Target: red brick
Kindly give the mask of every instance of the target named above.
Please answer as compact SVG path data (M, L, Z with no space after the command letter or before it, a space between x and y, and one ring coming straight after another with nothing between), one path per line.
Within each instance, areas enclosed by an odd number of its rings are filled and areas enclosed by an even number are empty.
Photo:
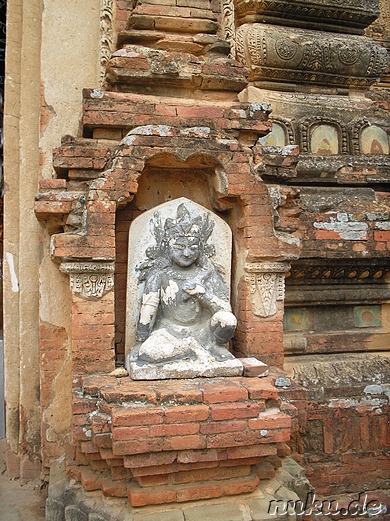
M247 428L247 421L217 421L219 422L214 422L206 424L200 424L200 434L216 434L221 433L242 431Z
M111 432L111 419L107 416L98 415L94 415L92 418L92 430L93 434L100 434L107 433Z
M248 426L250 430L261 429L274 429L291 428L291 417L282 413L276 413L278 414L267 415L263 415L256 419L248 419Z
M204 436L198 435L191 435L187 436L174 436L165 438L164 441L163 450L169 450L167 451L176 450L181 450L202 449L206 447L206 440Z
M146 438L149 434L149 427L117 427L113 429L112 434L113 440L117 441L118 440L129 440L142 438Z
M107 402L121 403L134 402L142 402L155 403L157 402L156 393L152 391L133 391L123 390L120 388L116 388L115 390L107 389L108 390L102 389L101 394Z
M112 444L112 437L111 433L103 433L105 434L100 434L94 435L93 440L94 444L100 449L101 448L111 448Z
M85 454L97 454L100 452L99 451L94 445L91 441L85 441L81 442L80 447L81 451Z
M122 467L117 467L115 466L110 468L112 480L116 481L127 480L129 479L130 474L129 470Z
M211 405L211 415L213 420L227 420L239 418L253 418L257 417L260 411L260 406L256 403L251 403L245 402L243 403L219 404Z
M167 389L157 390L159 396L160 402L169 402L173 401L176 403L181 404L185 403L189 404L194 403L202 403L202 392L198 389L171 389Z
M210 449L209 450L187 451L182 451L178 453L177 458L178 463L187 464L202 462L211 462L219 461L227 459L227 451L224 449L220 450Z
M177 501L180 502L195 501L203 499L208 499L217 498L222 495L220 485L215 485L208 484L206 485L193 485L186 487L181 486L177 493Z
M186 423L186 424L152 425L150 428L150 436L173 436L188 435L195 434L199 432L199 424L195 423Z
M83 486L83 488L87 491L92 491L101 489L102 475L98 474L88 468L82 468L81 471L81 482Z
M238 384L228 383L222 383L218 385L211 383L205 387L204 386L203 392L204 402L214 404L214 403L231 402L236 402L242 400L246 400L248 397L248 393L246 389Z
M149 407L127 408L119 407L112 410L112 423L116 426L134 426L149 425L163 423L164 413L162 409L158 407L153 408Z
M163 438L156 438L152 439L148 438L135 440L127 441L118 441L113 443L113 453L116 455L130 455L146 453L153 452L158 452L162 451L163 447Z
M259 464L263 461L263 457L262 456L258 456L258 457L235 459L225 460L218 463L222 467L238 466L245 465L250 465L250 466Z
M240 480L232 480L226 483L221 482L221 491L223 495L235 495L253 492L257 487L259 483L259 479L257 475L253 474L247 478L244 478Z
M172 477L172 484L181 484L193 482L218 480L224 480L246 476L250 474L252 468L248 465L241 465L241 466L218 468L201 469L176 473Z
M261 435L256 431L250 431L246 430L242 432L230 433L226 433L211 435L207 437L207 448L226 448L240 446L242 445L247 446L253 445L261 441Z
M147 467L172 464L176 460L177 456L177 452L164 452L162 453L157 453L143 454L128 456L124 457L124 464L126 468L134 468Z
M291 455L292 452L290 447L287 444L283 443L277 447L277 453L278 457L283 458Z
M241 363L243 364L244 370L244 377L257 377L263 374L268 370L268 366L262 362L261 362L255 358L240 358Z
M125 483L117 481L112 481L114 480L105 477L102 481L101 487L103 492L106 496L115 497L127 497L127 488Z
M149 476L160 475L171 474L180 470L178 463L174 463L170 464L164 465L159 465L147 467L132 468L131 471L132 475L137 478L141 476Z
M66 180L64 179L44 179L39 181L39 190L66 190Z
M106 462L105 461L97 460L93 460L89 462L89 463L93 471L102 472L102 471L106 471L108 470L108 466Z
M142 487L154 487L159 486L166 485L169 483L170 477L167 473L166 475L162 475L142 476L137 477L137 480Z
M166 423L173 423L178 422L182 423L187 422L194 422L207 420L209 416L209 410L208 406L204 405L194 405L190 406L180 406L167 408L165 411L165 419Z
M246 380L246 386L248 390L249 396L251 399L255 400L262 399L260 400L277 399L278 397L277 390L270 382L269 378L253 378Z
M257 444L249 446L229 447L227 450L229 460L253 457L262 457L267 456L276 455L277 451L277 446L272 444L263 445Z
M136 507L140 507L148 505L154 505L161 504L172 503L176 501L176 491L167 487L163 487L162 489L142 489L138 486L133 483L131 483L128 488L128 495L131 506Z

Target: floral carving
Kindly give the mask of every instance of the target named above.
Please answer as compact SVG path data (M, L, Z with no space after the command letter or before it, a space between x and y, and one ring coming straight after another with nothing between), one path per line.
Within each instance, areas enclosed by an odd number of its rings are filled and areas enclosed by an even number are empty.
M298 46L287 39L277 39L276 42L275 46L278 56L284 60L290 60L296 55Z
M358 60L359 56L357 49L345 46L344 46L340 48L338 55L340 61L346 65L351 65L355 64Z

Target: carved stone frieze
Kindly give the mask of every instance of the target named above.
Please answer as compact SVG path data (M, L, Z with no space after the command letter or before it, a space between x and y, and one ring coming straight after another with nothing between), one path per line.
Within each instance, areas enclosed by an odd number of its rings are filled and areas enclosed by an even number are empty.
M246 274L245 279L247 283L249 292L251 307L254 315L262 317L268 317L276 314L278 309L277 301L284 301L284 273L290 269L290 264L283 262L262 262L260 263L249 263L245 265Z
M261 24L244 24L236 31L236 51L238 61L248 67L250 71L249 81L317 84L346 87L350 86L361 87L367 87L374 83L386 68L388 59L386 50L371 40L363 36L347 35L333 35L329 39L329 34L324 32L291 28Z
M113 18L113 0L100 0L100 40L99 44L100 66L100 82L102 86L104 82L107 62L108 62L114 49L114 41Z
M70 274L70 286L72 293L86 299L93 299L100 298L106 293L112 290L114 286L114 276L115 266L113 262L63 262L60 267L60 271Z
M371 284L375 283L380 284L386 283L386 278L390 272L390 261L385 259L372 259L368 262L363 260L357 259L346 260L334 260L311 262L303 260L292 263L291 270L286 273L286 281L287 285L298 285L323 284L327 285L342 284Z
M378 0L234 0L238 25L251 22L273 23L279 19L284 20L289 26L293 21L295 26L315 27L329 28L346 32L360 32L374 21L379 15L379 5Z

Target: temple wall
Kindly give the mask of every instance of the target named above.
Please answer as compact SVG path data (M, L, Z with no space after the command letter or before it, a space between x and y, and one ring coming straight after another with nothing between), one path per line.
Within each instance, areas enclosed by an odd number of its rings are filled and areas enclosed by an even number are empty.
M119 56L111 66L120 80L102 96L102 68L123 32L133 8L131 1L77 0L8 1L4 168L4 337L8 475L12 477L48 479L49 467L72 443L72 375L110 371L114 366L114 344L117 364L124 361L128 233L132 220L142 211L163 202L163 196L147 193L142 180L150 174L150 185L159 190L158 178L165 165L154 158L154 147L172 147L163 135L158 135L157 124L198 127L208 124L219 136L233 121L241 140L236 162L230 162L230 201L220 193L219 208L234 232L233 268L236 272L232 300L239 322L234 344L246 356L264 357L268 364L284 370L303 388L281 391L287 408L294 404L292 451L295 458L303 464L311 481L323 495L389 488L389 437L390 293L388 260L390 247L388 182L389 176L389 150L371 155L359 133L366 126L389 127L389 72L383 73L379 87L329 87L312 83L283 92L282 85L252 81L239 100L244 103L272 103L271 119L286 130L282 162L276 154L256 151L250 156L260 181L248 196L245 180L251 130L236 114L225 116L236 93L219 91L214 96L222 108L212 106L213 93L203 92L169 101L175 86L153 96L145 103L141 86L134 96L126 82L126 66L135 75L144 73L146 60L123 65ZM276 312L268 316L253 312L253 303L249 304L250 276L246 271L248 244L252 249L250 261L254 270L259 260L293 262L287 277L286 300L278 299ZM116 252L115 290L97 301L70 294L68 273L58 270L60 261L72 257L110 261ZM140 144L136 161L130 146L124 149L124 164L115 171L112 191L120 192L123 172L132 171L131 187L141 179L139 186L117 199L99 189L89 190L90 182L98 178L129 129L155 121L157 127L135 138ZM91 237L66 234L78 227L75 194L105 199L89 213ZM389 9L385 0L381 0L382 16L366 33L389 49ZM84 419L84 402L74 414L73 436L86 445L90 418ZM210 209L214 203L199 179L191 197ZM282 251L278 239L285 234L292 234L302 245L299 260L296 245ZM330 137L324 149L311 142L317 127L324 125ZM188 193L179 170L170 188L175 197ZM213 0L210 7L219 24L218 35L223 35L220 2ZM170 0L153 6L169 12ZM259 134L268 132L268 123L259 121ZM101 350L89 349L85 338L92 339ZM34 213L34 198L38 192L39 220ZM146 169L143 155L157 162ZM187 148L201 147L200 135ZM292 49L281 48L278 53L287 56ZM253 281L263 273L258 266ZM57 210L62 205L72 207L67 211ZM51 244L51 235L56 233L56 245Z
M64 444L69 437L71 379L68 360L69 300L68 280L49 259L49 237L45 229L39 225L34 215L34 197L38 190L38 180L52 178L52 148L58 145L63 134L79 132L82 112L81 89L86 85L98 87L100 70L99 55L100 4L98 0L80 3L72 1L18 2L8 1L6 81L4 173L5 185L4 257L5 261L4 294L4 310L5 389L7 414L8 470L10 476L28 479L39 475L42 445L48 446L45 458L56 457L63 453ZM44 337L52 353L52 360L40 359L39 336Z
M5 396L6 402L6 431L8 443L8 469L10 475L28 479L39 469L40 447L39 380L38 297L39 226L33 216L34 196L37 187L39 171L39 116L40 112L39 95L40 82L41 6L40 1L11 2L8 7L8 42L6 65L8 75L6 79L4 173L5 188L4 203L4 254L5 258L4 301Z

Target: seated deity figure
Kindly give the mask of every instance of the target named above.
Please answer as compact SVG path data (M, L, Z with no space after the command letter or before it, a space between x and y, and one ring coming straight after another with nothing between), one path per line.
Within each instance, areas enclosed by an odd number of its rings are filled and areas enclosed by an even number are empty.
M219 271L211 259L215 246L206 244L213 230L214 224L207 213L193 217L184 202L178 206L175 218L166 218L163 224L157 211L151 222L152 231L156 244L146 250L147 261L138 266L139 280L145 282L136 330L136 342L130 353L130 365L135 363L138 368L151 365L163 367L162 377L192 377L200 375L238 375L242 370L241 364L227 349L228 343L234 335L237 322L230 305L228 290ZM212 367L227 367L227 371L214 373Z

